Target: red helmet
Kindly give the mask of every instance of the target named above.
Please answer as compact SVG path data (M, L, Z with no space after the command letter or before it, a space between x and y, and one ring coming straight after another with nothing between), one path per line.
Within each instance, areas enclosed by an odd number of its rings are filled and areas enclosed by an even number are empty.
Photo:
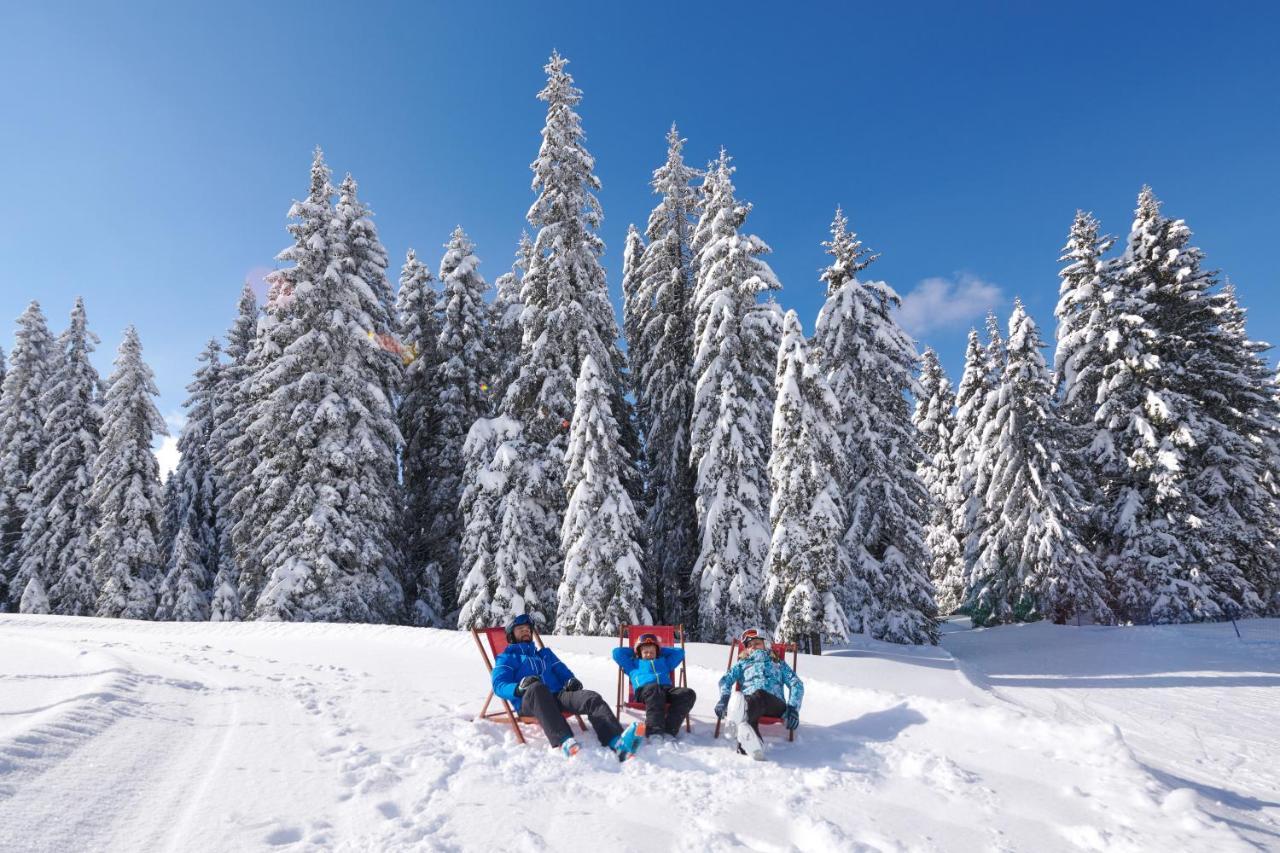
M657 651L661 652L661 642L656 634L647 632L638 637L634 645L634 650L638 653L642 646L647 645L653 645Z

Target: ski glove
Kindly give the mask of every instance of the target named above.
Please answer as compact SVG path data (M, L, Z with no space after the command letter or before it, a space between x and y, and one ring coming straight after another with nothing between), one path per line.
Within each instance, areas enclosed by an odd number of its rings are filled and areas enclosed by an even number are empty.
M583 689L582 683L576 677L572 677L566 681L562 691L578 691Z
M729 694L723 694L714 708L714 713L718 719L723 719L727 712L727 708L729 700Z
M537 676L531 675L523 678L519 683L515 691L517 696L521 696L534 685L541 683L541 679Z
M783 715L783 720L785 727L789 730L793 730L797 728L799 723L799 710L793 705L788 705Z

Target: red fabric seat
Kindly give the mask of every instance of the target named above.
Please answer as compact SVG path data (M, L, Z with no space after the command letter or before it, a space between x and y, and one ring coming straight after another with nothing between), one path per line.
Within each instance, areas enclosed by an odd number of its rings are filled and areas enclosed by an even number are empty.
M501 627L471 628L473 637L485 663L487 672L491 674L498 655L502 653L508 646L505 629ZM491 686L489 692L481 711L475 719L484 719L494 722L511 725L516 736L520 743L526 743L519 723L537 725L537 719L531 716L516 715L510 703L498 696L505 710L489 712L489 707L495 696ZM581 716L570 712L561 712L565 719L575 718L584 733L588 730ZM535 628L533 632L534 640L538 648L544 648L540 635ZM481 641L481 635L486 639L489 649L488 653Z

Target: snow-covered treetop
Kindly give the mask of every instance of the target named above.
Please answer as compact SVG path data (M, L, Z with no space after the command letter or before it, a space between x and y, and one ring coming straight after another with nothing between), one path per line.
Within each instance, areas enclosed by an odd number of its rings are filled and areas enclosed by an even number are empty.
M826 252L835 259L822 273L819 279L826 282L828 295L835 293L848 281L878 258L879 254L874 254L864 247L855 232L849 232L847 219L841 208L837 207L831 227L832 239L822 244Z
M600 187L600 183L593 173L595 159L586 151L580 118L573 108L580 102L582 93L573 84L573 77L564 69L569 61L554 51L544 70L548 76L547 84L536 96L547 104L547 118L542 132L543 140L538 157L531 165L534 175L532 188L540 194L527 213L528 222L535 227L556 223L582 222L589 230L598 227L602 217L600 205L594 194ZM603 243L593 233L597 253L603 252Z

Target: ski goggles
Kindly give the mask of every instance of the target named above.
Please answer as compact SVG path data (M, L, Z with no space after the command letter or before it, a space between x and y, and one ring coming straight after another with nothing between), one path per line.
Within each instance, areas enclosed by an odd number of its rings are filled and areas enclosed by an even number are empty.
M656 634L650 633L646 633L639 636L635 644L635 648L638 650L641 646L648 645L652 645L660 649L662 644Z

